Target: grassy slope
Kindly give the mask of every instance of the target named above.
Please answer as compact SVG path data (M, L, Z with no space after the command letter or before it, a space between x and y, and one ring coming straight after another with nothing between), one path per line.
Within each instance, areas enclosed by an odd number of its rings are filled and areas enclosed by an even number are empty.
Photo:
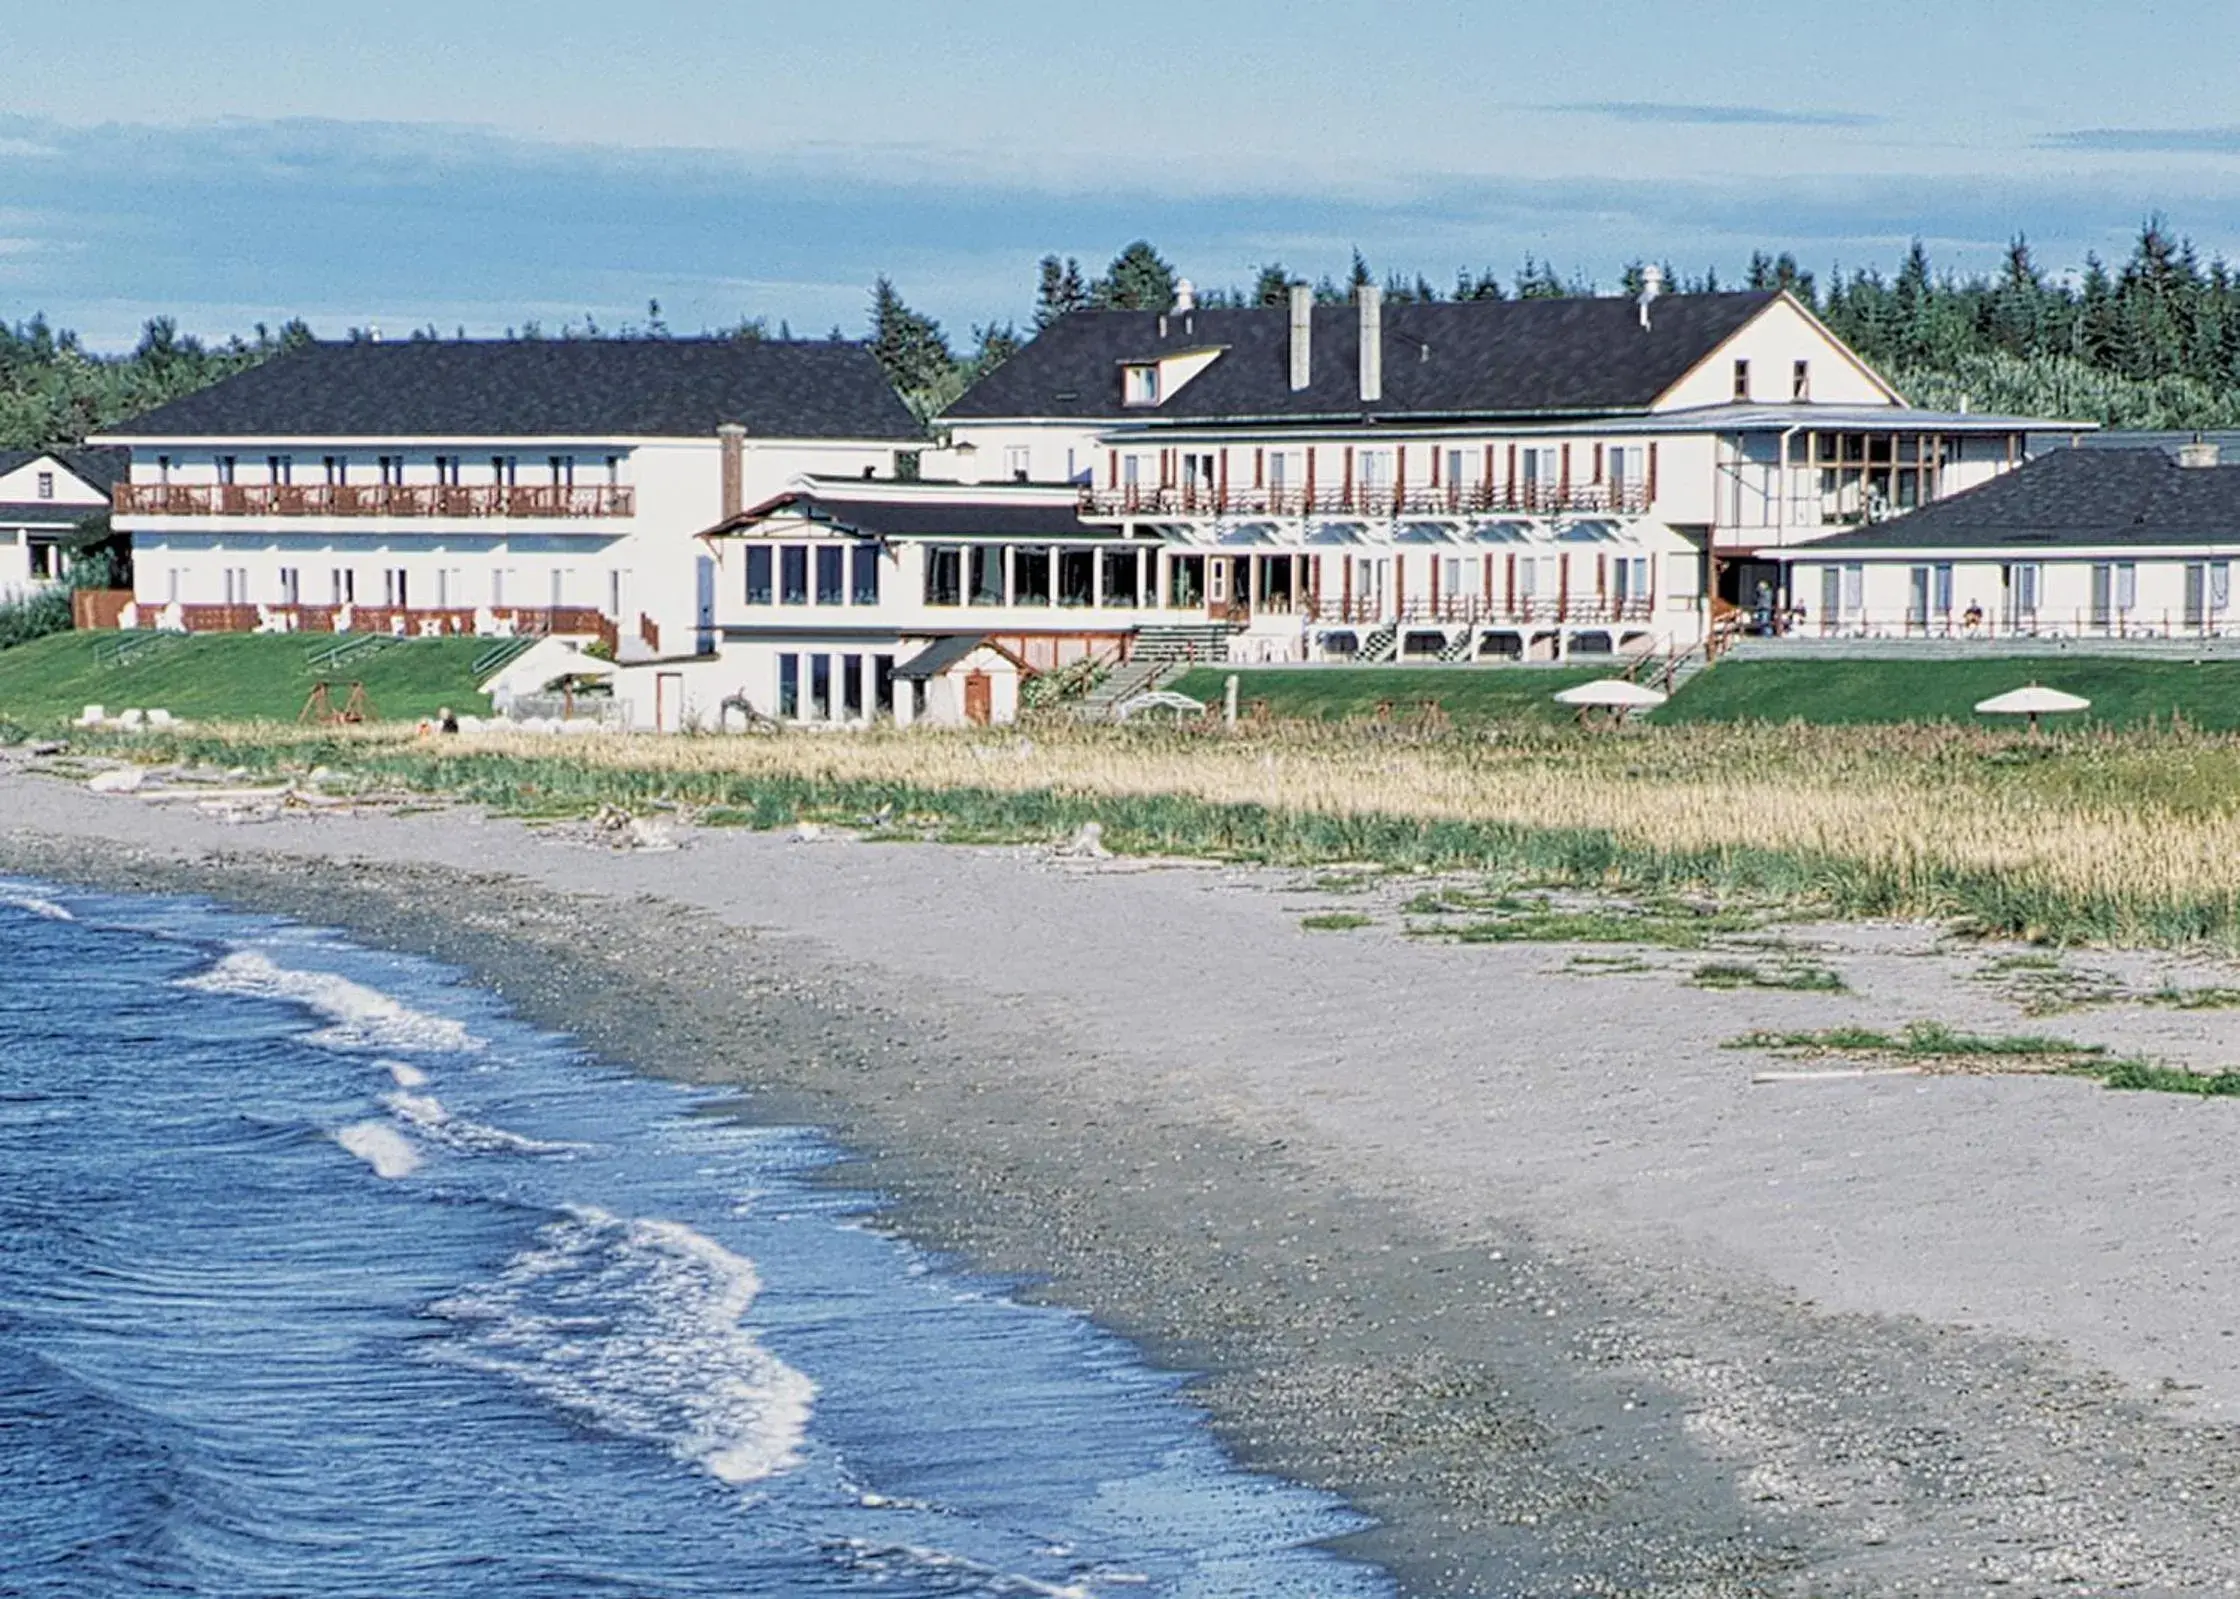
M1193 668L1169 687L1189 696L1218 706L1231 670L1240 678L1240 706L1249 709L1254 700L1264 700L1278 718L1327 719L1374 716L1387 703L1396 717L1415 713L1426 701L1438 703L1447 715L1459 721L1532 719L1569 720L1577 713L1552 702L1553 693L1609 673L1598 669L1372 666L1296 668Z
M201 720L295 720L318 679L326 677L338 708L353 681L363 681L375 717L389 719L426 717L446 705L464 714L487 714L487 701L475 691L473 663L490 642L471 638L396 642L319 671L308 663L313 651L334 646L334 638L234 635L173 636L148 643L123 664L104 664L97 654L116 649L116 633L65 633L0 652L0 715L30 726L72 719L88 704L101 704L112 715L128 707L169 709L174 715Z
M2099 657L2007 658L1955 661L1749 661L1728 663L1694 677L1656 718L1660 722L1804 721L1821 724L1939 721L2013 724L2017 719L1978 717L1971 707L1981 699L2033 682L2089 698L2094 708L2081 716L2049 719L2063 725L2141 725L2178 716L2200 729L2240 729L2240 662L2217 661L2198 664Z

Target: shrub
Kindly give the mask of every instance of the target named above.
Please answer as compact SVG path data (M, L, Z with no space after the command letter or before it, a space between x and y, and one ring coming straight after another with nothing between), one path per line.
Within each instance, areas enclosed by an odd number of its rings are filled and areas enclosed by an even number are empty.
M73 625L70 593L60 589L49 589L17 599L0 602L0 650L57 633L69 631Z

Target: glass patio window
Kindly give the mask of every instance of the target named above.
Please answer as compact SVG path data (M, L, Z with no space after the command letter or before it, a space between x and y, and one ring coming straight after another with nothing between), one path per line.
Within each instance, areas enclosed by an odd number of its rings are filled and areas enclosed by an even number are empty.
M774 560L772 548L766 547L749 547L745 553L744 602L750 605L766 605L771 604Z
M852 602L857 605L878 605L880 598L880 551L875 545L863 544L855 547L851 552Z
M791 605L805 605L808 601L808 550L806 546L788 545L779 548L780 603Z
M960 604L962 577L962 547L950 545L928 546L925 553L924 588L924 603L929 606L948 607Z
M1011 549L1012 603L1018 606L1048 606L1052 600L1051 577L1051 552L1048 546L1018 546Z
M1005 547L997 545L977 545L970 548L970 600L974 606L1002 606L1005 602Z
M841 605L845 598L844 568L846 551L838 546L819 546L815 552L816 578L815 600L818 605Z

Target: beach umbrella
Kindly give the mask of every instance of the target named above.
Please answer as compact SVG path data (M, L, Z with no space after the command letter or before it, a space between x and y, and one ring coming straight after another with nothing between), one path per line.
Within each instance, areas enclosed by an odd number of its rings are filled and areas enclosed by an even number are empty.
M1615 722L1631 710L1654 708L1665 703L1668 696L1660 691L1622 679L1600 679L1581 684L1558 692L1554 697L1560 703L1578 708L1583 716L1591 709L1609 709Z
M2088 709L2091 703L2088 699L2032 683L1977 703L1973 708L1980 714L2027 716L2033 733L2038 729L2040 715L2070 713Z

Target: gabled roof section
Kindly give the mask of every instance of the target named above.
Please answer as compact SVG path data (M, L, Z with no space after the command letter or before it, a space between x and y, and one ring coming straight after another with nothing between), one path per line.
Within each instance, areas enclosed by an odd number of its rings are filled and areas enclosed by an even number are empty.
M963 486L842 479L807 479L780 495L707 530L700 537L753 537L775 519L828 524L835 533L868 538L942 538L1111 539L1114 529L1081 521L1079 499L1071 492L1043 487Z
M1580 414L1644 409L1779 297L1775 291L1660 297L1645 330L1633 299L1612 297L1384 304L1383 399L1366 406L1359 397L1359 310L1353 306L1317 306L1312 315L1310 385L1299 392L1289 388L1289 311L1281 307L1155 312L1083 311L1060 318L948 408L943 419L1166 420L1387 418ZM1125 406L1120 386L1122 365L1218 345L1226 352L1159 408Z
M2240 466L2182 467L2163 449L2064 449L2039 457L1988 482L1899 517L1800 546L1790 558L1809 561L1819 556L1888 551L2014 549L2018 556L2067 547L2206 545L2240 548Z
M42 460L50 460L77 478L88 488L105 492L125 475L129 466L128 453L118 449L94 447L48 449L0 449L0 477L4 477Z
M1024 671L1030 670L1018 655L984 635L971 634L951 636L937 640L922 651L896 667L894 677L905 680L930 679L939 676L984 649L999 655Z
M699 339L578 339L316 343L296 349L111 429L108 437L126 440L177 438L693 438L710 436L724 423L742 424L751 436L916 441L924 435L866 345L836 341Z

